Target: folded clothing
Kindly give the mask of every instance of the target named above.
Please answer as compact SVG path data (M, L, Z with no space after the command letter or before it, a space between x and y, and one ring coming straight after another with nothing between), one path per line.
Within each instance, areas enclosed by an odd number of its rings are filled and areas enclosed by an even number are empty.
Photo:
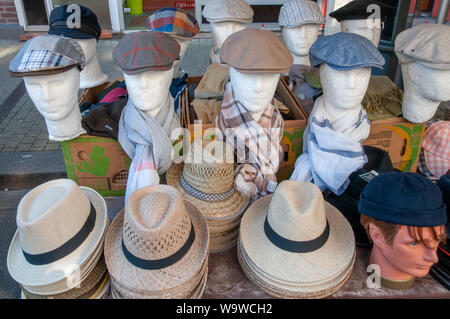
M194 92L195 99L213 99L218 98L222 99L225 89L225 85L229 78L229 67L213 63L208 66L208 67L197 86Z

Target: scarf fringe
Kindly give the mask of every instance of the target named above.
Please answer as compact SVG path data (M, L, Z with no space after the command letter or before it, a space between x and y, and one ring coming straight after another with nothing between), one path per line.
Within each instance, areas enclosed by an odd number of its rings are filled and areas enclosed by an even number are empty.
M395 86L390 88L387 92L379 94L370 93L366 93L362 102L363 107L369 114L379 113L383 110L385 105L390 102L402 104L403 98L403 91L399 88Z

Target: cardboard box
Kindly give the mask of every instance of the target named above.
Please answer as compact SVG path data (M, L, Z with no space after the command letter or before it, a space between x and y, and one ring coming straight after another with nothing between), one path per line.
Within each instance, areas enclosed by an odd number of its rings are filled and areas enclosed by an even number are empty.
M82 186L87 186L92 188L99 192L102 196L123 196L125 193L127 178L131 160L123 150L119 142L110 138L100 137L85 134L69 141L65 141L61 143L68 178L73 180ZM86 89L79 100L79 104L86 102L93 103L98 94L114 82L109 82L94 88Z
M292 119L284 121L284 132L282 142L283 154L279 169L276 175L279 182L283 180L288 179L293 170L296 158L301 154L303 145L303 133L306 127L307 120L303 111L289 93L288 87L280 81L277 86L276 93L283 101L283 102L290 110L290 115ZM205 130L214 128L215 124L202 124L202 126L194 124L195 115L189 102L188 89L186 88L180 101L182 109L182 127L187 128L191 135L191 140L205 134ZM201 80L201 76L188 78L188 83L197 83Z
M363 144L377 147L388 152L394 168L404 171L416 172L421 148L421 143L425 130L425 124L415 124L408 121L402 117L371 121L371 128L369 136ZM301 103L298 98L288 87L287 77L282 77L281 81L288 90L291 96L302 109Z

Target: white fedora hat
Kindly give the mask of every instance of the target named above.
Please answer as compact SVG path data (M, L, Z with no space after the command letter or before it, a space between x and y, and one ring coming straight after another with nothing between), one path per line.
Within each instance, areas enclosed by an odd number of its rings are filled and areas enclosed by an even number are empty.
M355 259L355 243L354 236L351 226L342 214L331 205L325 202L319 189L312 183L300 181L283 181L278 187L275 193L264 197L256 201L248 208L241 221L239 250L241 266L247 274L251 273L250 279L260 286L264 286L266 291L274 295L288 297L308 297L319 296L324 297L325 292L333 292L333 287L340 287L349 276Z
M108 224L107 208L103 197L91 188L79 186L70 179L57 179L43 184L35 188L26 194L19 203L16 220L18 228L10 245L7 258L7 267L12 278L25 287L35 287L34 292L56 284L57 288L47 292L54 294L65 292L79 285L82 275L79 268L92 258L94 266L101 255L100 247ZM99 253L98 257L93 257L93 253Z

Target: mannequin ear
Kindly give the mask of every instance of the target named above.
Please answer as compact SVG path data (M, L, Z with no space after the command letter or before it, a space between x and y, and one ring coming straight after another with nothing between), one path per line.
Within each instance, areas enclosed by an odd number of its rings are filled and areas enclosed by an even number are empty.
M370 222L369 227L369 231L370 237L374 245L375 245L380 248L386 245L386 241L382 232L381 229L374 224Z

